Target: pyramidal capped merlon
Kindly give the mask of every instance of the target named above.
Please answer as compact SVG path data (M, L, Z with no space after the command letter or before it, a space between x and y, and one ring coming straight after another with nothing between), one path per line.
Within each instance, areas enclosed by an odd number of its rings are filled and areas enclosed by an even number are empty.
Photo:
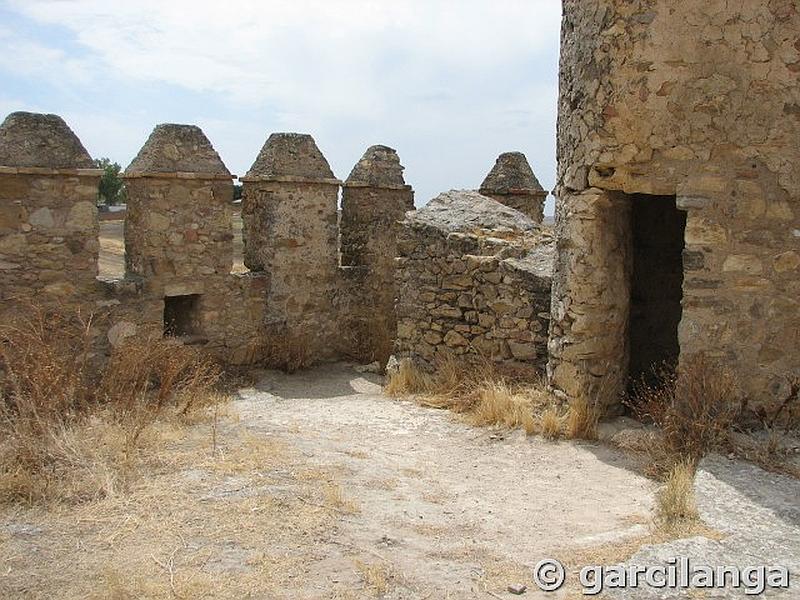
M484 180L479 189L482 194L499 194L545 192L532 170L523 152L505 152L498 157L494 166Z
M508 152L502 154L498 157L494 166L484 180L479 189L480 193L519 211L524 213L536 222L541 223L543 219L544 204L547 194L534 174L524 154L520 152Z
M95 166L91 157L78 138L59 115L24 112L15 112L8 115L0 127L0 166L22 168L77 169L91 169Z
M395 149L382 145L370 146L352 170L346 181L346 185L353 186L362 186L384 188L395 188L404 189L408 187L403 176L404 167L401 165L399 157Z
M192 173L230 178L231 174L206 136L200 128L194 125L176 124L159 124L155 128L144 145L125 171L125 176L152 175L171 173Z
M244 179L257 180L276 180L319 181L334 182L336 180L328 162L317 146L312 136L308 134L294 133L273 133L268 138Z

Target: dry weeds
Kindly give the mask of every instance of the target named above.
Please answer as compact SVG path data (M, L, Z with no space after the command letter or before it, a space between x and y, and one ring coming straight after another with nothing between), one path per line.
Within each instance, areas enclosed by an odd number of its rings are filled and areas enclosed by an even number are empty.
M549 439L560 438L564 429L564 414L558 402L546 391L542 381L521 380L503 373L497 365L480 357L467 362L453 357L446 357L438 362L433 373L424 372L415 362L407 359L401 360L396 370L388 375L385 391L390 396L412 395L418 403L424 406L451 410L464 416L465 421L475 426L487 426L511 430L522 429L528 434L540 434ZM594 418L588 411L582 417L584 421L579 429L576 422L575 431L588 435Z
M695 503L694 489L695 463L685 460L675 464L668 474L662 486L656 494L656 505L655 520L656 524L661 530L679 536L682 532L693 529L699 520L699 516Z

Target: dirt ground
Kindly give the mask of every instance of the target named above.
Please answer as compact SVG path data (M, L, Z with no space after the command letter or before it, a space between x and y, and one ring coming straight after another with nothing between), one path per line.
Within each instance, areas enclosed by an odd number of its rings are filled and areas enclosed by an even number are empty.
M361 374L341 363L290 376L265 371L256 386L239 390L223 415L188 427L163 426L158 433L159 448L144 458L145 472L126 492L85 505L42 508L0 508L0 598L141 598L412 599L513 598L505 590L511 583L533 586L531 568L541 559L552 556L577 567L596 559L622 560L639 548L648 536L654 484L638 474L627 456L595 444L545 441L540 438L469 427L452 414L384 396L379 376ZM581 597L572 589L547 598ZM530 589L525 598L546 597Z
M98 266L100 279L112 279L124 277L125 266L124 261L125 250L124 245L124 220L101 220L100 225L100 248ZM233 214L234 243L234 261L232 272L238 273L247 271L243 263L242 221L239 212Z

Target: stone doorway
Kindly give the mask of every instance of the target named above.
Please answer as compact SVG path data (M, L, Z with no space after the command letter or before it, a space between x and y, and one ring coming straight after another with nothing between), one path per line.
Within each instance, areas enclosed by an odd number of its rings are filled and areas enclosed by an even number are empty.
M677 209L675 196L657 196L636 194L630 196L631 204L630 218L632 247L632 262L630 294L629 343L630 352L629 381L631 385L641 382L657 387L676 368L679 354L678 327L682 316L684 235L686 223L686 213Z

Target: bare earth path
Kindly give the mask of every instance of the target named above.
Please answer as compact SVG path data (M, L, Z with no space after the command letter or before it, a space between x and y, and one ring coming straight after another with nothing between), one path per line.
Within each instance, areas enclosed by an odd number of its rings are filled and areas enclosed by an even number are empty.
M466 426L455 415L384 397L377 375L361 375L346 365L332 365L289 376L269 371L255 387L241 390L233 401L232 416L219 421L213 450L209 422L163 433L158 454L148 459L148 471L127 492L85 505L51 508L0 508L0 598L223 598L352 599L361 598L423 599L512 598L505 587L519 583L532 587L531 567L546 556L585 565L593 554L646 537L654 484L633 472L626 456L596 445L546 441ZM574 590L546 596L531 589L525 598L578 598Z
M256 389L242 391L236 405L243 421L256 433L280 437L299 449L309 462L335 468L341 475L341 485L347 497L355 499L360 510L340 523L338 538L344 546L378 556L411 581L418 592L429 591L439 597L490 597L481 592L488 579L496 592L503 592L508 584L523 581L530 585L530 568L543 558L557 555L564 560L569 553L644 534L651 506L652 483L630 471L626 456L598 446L548 442L538 438L527 438L520 432L504 436L463 425L451 414L384 397L378 376L361 376L346 367L334 366L291 376L272 374ZM341 577L342 565L312 565L311 580ZM396 597L425 597L401 594Z

